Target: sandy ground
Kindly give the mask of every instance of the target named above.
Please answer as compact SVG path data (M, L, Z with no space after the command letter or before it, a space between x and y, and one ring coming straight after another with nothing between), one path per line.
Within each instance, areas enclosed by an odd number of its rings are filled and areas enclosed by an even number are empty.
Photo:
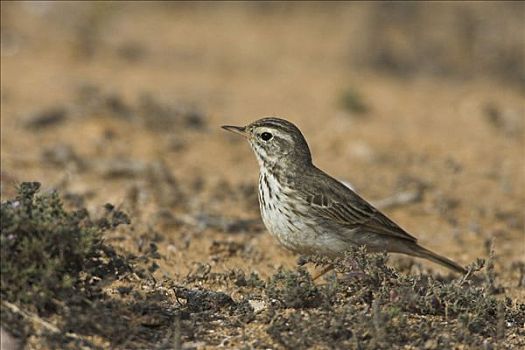
M385 210L389 216L421 240L422 244L467 266L477 258L487 258L489 242L493 242L498 283L505 287L504 295L525 302L525 291L520 284L519 264L525 263L524 211L525 204L524 91L503 81L479 75L469 79L424 74L409 78L397 77L351 64L353 48L356 44L366 8L358 6L338 11L304 9L269 11L262 8L218 7L213 11L182 6L173 9L131 8L126 11L100 6L86 14L81 8L53 11L53 5L2 5L1 125L2 199L12 195L16 182L40 180L45 191L53 189L83 195L88 209L96 213L107 201L130 210L134 229L116 232L109 240L123 250L136 251L139 237L157 230L165 238L161 243L158 276L183 277L198 263L210 263L214 272L237 268L268 276L280 265L295 267L297 257L279 247L265 230L232 233L208 224L190 232L185 226L166 224L163 216L189 222L204 214L232 221L243 219L260 221L254 189L258 176L257 163L246 142L219 129L222 124L244 125L263 116L281 116L299 125L310 145L316 165L335 177L350 182L365 199L378 200L424 186L422 200ZM196 110L203 119L203 126L192 128L181 124L156 127L157 119L148 112L139 120L115 117L105 110L78 101L92 87L101 96L117 96L117 100L134 112L145 94L176 110ZM182 195L167 206L159 201L155 189L142 170L161 162L171 172ZM31 127L34 118L55 107L67 110L65 119L44 127ZM216 260L213 242L237 242L246 247L243 253ZM348 90L356 91L368 110L364 115L341 106L340 97ZM117 159L124 159L140 170L125 170L123 175L107 175ZM70 157L55 159L57 150L66 146L84 165ZM440 267L418 260L422 268L445 274ZM97 33L82 34L86 26Z

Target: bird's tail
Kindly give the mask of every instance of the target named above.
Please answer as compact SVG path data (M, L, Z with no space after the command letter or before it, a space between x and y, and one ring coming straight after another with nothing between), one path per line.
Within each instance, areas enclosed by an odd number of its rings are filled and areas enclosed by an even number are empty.
M463 267L457 263L445 257L431 251L417 244L415 245L409 254L418 257L426 259L441 265L462 274L466 274L467 270Z

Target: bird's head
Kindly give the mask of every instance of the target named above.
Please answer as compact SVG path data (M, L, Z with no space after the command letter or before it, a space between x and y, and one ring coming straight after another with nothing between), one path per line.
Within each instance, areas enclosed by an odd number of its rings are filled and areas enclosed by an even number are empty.
M242 127L225 125L224 129L241 135L247 139L259 162L260 166L268 166L283 162L290 164L311 164L311 156L309 148L305 139L299 129L293 124L283 119L272 117L267 117L258 120L246 126Z

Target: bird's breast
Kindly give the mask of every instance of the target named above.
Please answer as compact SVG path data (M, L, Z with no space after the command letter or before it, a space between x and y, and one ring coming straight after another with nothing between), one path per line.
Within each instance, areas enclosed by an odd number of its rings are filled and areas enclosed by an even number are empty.
M262 219L269 232L273 236L285 247L293 251L301 253L306 253L311 248L316 246L318 241L321 236L317 229L315 223L308 214L308 210L307 203L294 195L294 190L279 182L276 177L266 171L261 170L259 181L259 202Z

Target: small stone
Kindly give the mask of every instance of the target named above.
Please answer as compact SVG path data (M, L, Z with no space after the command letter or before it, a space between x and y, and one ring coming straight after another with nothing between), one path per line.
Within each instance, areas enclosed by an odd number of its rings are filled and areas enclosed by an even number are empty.
M266 304L264 301L260 300L249 300L248 302L249 304L253 309L255 313L258 313L265 309L266 309Z

